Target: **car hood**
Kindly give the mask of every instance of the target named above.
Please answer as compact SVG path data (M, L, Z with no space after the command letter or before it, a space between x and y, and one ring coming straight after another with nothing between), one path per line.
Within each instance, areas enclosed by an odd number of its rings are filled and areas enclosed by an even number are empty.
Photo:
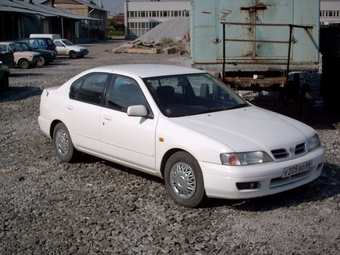
M306 138L312 136L315 132L308 126L300 122L282 115L253 106L249 106L244 108L191 116L171 119L178 124L186 127L223 143L236 152L259 150L271 150L281 148L287 148L291 146L306 142Z
M14 52L14 56L39 56L40 54L40 53L33 51L16 51L18 52Z

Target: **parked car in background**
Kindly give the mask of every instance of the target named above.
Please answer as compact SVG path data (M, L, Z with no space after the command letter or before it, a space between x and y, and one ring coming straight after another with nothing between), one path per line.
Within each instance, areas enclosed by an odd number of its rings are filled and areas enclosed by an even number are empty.
M15 43L19 45L20 45L21 48L26 51L34 51L40 53L40 58L37 64L39 66L46 65L55 60L56 56L56 52L51 50L47 50L38 48L35 48L27 42L23 41L16 41Z
M37 64L40 58L40 54L38 52L30 51L25 51L21 48L22 47L14 42L0 42L0 47L3 47L7 50L5 51L9 51L13 52L14 56L15 66L24 69L26 69L30 67L35 67Z
M2 63L2 61L0 61L0 90L4 90L8 89L9 85L9 80L10 72L8 66Z
M50 38L52 41L56 39L60 39L61 38L60 34L30 34L30 38Z
M78 57L83 57L89 53L88 49L85 47L79 46L74 44L70 41L67 39L58 39L54 40L54 42L56 45L58 55L63 56L68 56L73 59L74 59Z
M56 46L52 39L45 37L47 38L41 37L37 38L28 38L20 39L20 41L24 41L29 42L32 47L42 49L55 51L57 54Z
M15 67L14 55L12 51L10 50L9 49L6 45L1 45L0 43L0 62L5 65L9 68Z
M76 160L80 152L89 154L163 178L169 194L177 203L189 207L196 207L202 205L208 197L231 199L244 199L269 195L292 189L311 182L321 175L325 158L325 150L321 144L315 130L301 122L279 114L255 106L249 103L227 86L206 71L186 67L158 65L124 65L99 67L82 72L60 86L45 89L42 93L38 121L42 132L52 139L55 152L61 161L68 162Z

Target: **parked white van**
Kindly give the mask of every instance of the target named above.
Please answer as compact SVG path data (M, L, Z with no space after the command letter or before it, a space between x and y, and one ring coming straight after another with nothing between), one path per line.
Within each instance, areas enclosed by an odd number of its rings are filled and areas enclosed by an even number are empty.
M60 34L30 34L30 38L48 38L52 39L53 42L55 39L59 39L61 38Z

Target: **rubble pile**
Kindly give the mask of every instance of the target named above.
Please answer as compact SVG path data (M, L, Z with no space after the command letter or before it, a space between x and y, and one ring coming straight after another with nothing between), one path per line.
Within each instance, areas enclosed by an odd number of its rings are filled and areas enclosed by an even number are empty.
M125 43L110 51L118 54L121 53L133 53L156 54L175 54L182 55L190 53L190 18L179 18L166 21L160 24L135 40L134 41Z

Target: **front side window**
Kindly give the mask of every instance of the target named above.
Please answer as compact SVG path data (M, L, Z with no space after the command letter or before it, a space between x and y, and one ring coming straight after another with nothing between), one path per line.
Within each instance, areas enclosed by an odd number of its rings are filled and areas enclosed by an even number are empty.
M69 97L71 99L98 105L102 103L101 102L103 96L104 88L109 76L109 74L105 73L92 73L80 78L74 82L72 84L70 88Z
M66 39L64 39L63 38L62 43L68 46L70 46L74 45L72 42Z
M34 39L29 39L28 41L30 44L31 45L34 47L38 46L36 40Z
M107 107L109 108L118 110L126 112L128 107L134 105L143 105L147 107L146 99L145 99L144 95L137 82L132 78L120 75L114 75L112 79L109 87L108 94Z
M44 39L37 39L37 44L40 46L45 46L45 42Z
M55 45L61 47L65 46L59 41L55 41Z
M144 78L143 80L163 114L168 117L178 117L233 109L248 106L249 104L238 95L231 90L228 86L222 83L211 75L206 73L200 74L189 74L168 76Z

